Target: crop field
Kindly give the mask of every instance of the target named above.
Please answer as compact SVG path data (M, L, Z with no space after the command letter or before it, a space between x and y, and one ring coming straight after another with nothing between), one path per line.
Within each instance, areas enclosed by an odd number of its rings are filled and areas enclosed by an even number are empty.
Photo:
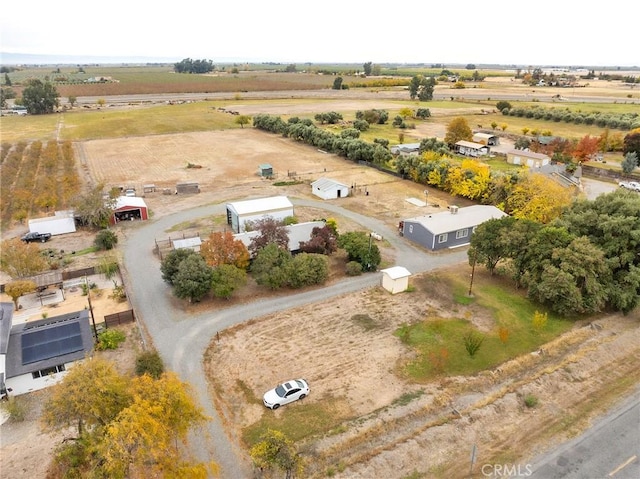
M22 142L11 146L3 144L0 155L2 171L0 178L1 219L4 226L12 221L20 221L69 207L73 197L79 191L80 181L72 146L70 142L59 143L51 140L45 144L39 141L35 141L29 144Z

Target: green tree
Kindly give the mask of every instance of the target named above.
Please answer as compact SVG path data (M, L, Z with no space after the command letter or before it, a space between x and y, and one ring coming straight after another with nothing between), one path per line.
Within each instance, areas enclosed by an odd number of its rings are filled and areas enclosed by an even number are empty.
M74 95L69 95L68 98L68 102L71 106L73 108L77 102L77 97Z
M503 101L498 101L496 105L497 110L501 112L506 109L506 110L510 110L512 107L511 103L507 101L501 100ZM496 128L494 127L493 127L494 129Z
M108 227L111 218L115 209L117 193L112 193L105 200L104 193L104 184L98 184L86 193L78 196L74 204L74 212L85 225L93 227L102 228Z
M243 129L244 125L251 123L251 116L247 115L239 115L235 117L234 123L239 124Z
M365 62L363 66L364 73L366 76L370 76L372 72L372 62Z
M358 231L343 233L338 239L338 246L344 249L347 253L348 257L347 261L356 261L362 265L363 271L375 271L381 261L381 255L378 246L373 243L371 235L365 232Z
M449 145L453 145L462 140L467 141L471 141L473 136L471 129L468 124L467 120L463 117L456 117L448 124L446 133L444 141Z
M328 277L329 269L328 260L326 256L321 254L305 253L299 253L292 258L287 267L287 282L292 288L297 288L324 283Z
M187 248L181 248L170 251L163 259L160 268L163 280L173 286L176 274L177 274L180 263L185 259L190 256L199 254L192 250Z
M470 263L483 264L492 275L499 261L508 257L508 246L510 239L508 234L514 226L517 221L514 217L507 216L500 219L491 219L482 223L476 227L471 239L468 255Z
M609 283L609 271L606 264L603 252L595 246L585 236L573 240L567 247L554 250L549 258L543 262L538 275L534 278L530 278L528 285L528 295L541 303L546 305L552 310L566 316L573 316L577 314L590 314L602 311L606 303L607 295L606 289Z
M276 290L286 285L288 280L288 266L291 261L291 255L289 251L278 247L276 243L269 243L264 248L259 249L251 265L251 272L257 284Z
M20 278L37 274L48 269L48 264L46 260L40 253L39 247L32 243L25 243L16 238L1 241L0 250L0 270L5 271L11 278Z
M250 455L256 467L261 470L265 471L270 471L274 469L284 472L286 479L290 479L303 474L304 465L302 457L299 454L294 442L286 437L284 433L270 429L261 436L260 441L251 448Z
M627 313L637 307L640 303L640 238L637 233L640 229L640 194L622 189L618 189L610 193L601 195L594 200L582 200L573 202L555 222L577 237L585 236L604 253L605 260L609 268L609 274L605 276L610 282L607 286L607 302L613 309Z
M638 166L638 157L636 152L630 152L625 155L623 160L621 163L622 172L626 175L628 175L632 173L634 169Z
M247 283L247 274L245 269L241 269L231 264L222 264L213 268L212 277L212 291L215 297L226 299L229 299L235 291Z
M18 309L18 301L21 296L25 294L30 293L35 291L37 287L36 283L30 280L16 280L5 284L4 291L9 297L11 297L14 303L16 312Z
M343 78L339 76L335 78L333 82L332 89L337 90L341 90L342 88L343 82Z
M99 250L110 250L114 248L118 242L118 238L116 234L113 230L108 229L104 229L98 232L94 240L94 246Z
M59 94L54 86L48 82L43 82L38 79L29 80L22 94L22 102L29 114L45 114L52 113L55 108L59 106Z
M207 265L202 256L198 254L188 256L179 263L177 271L173 279L174 294L181 299L187 299L191 302L198 302L211 290L213 271L211 267Z
M635 152L638 158L640 158L640 128L636 128L629 133L624 137L623 144L623 149L622 151L624 155L630 153Z
M8 73L5 72L4 80L5 78L4 85L7 86L12 86L12 83L10 78L8 74Z
M422 75L416 75L412 77L409 87L410 97L413 101L416 97L419 101L429 101L433 99L433 93L435 89L436 81L433 77L425 77Z

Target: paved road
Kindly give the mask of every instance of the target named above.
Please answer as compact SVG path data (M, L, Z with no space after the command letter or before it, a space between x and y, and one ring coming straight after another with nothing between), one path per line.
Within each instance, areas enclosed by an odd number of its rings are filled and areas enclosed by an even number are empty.
M125 230L124 251L124 273L132 305L168 368L176 372L182 380L191 384L206 414L213 418L208 422L207 434L191 437L194 449L200 461L214 460L220 465L223 478L235 479L251 477L251 466L246 455L236 446L237 440L228 437L218 415L210 401L207 382L203 369L202 359L205 351L216 332L250 319L286 309L326 300L331 297L359 290L380 284L380 274L368 274L342 281L327 287L288 296L285 300L281 298L261 300L251 304L195 315L186 316L173 296L171 290L161 279L158 260L153 253L154 239L166 239L168 229L176 224L208 216L225 214L225 204L201 207L142 223L137 228ZM396 264L407 267L412 273L419 273L450 264L466 263L466 249L459 249L446 254L430 255L417 248L381 222L322 201L292 199L294 205L315 207L340 214L383 236L396 250Z
M391 90L383 90L372 92L368 89L333 90L329 89L305 91L301 90L242 92L242 99L302 99L317 98L341 100L367 99L386 100L408 100L408 94L405 88ZM105 96L82 96L77 98L77 106L97 104L99 100L105 100L107 104L123 104L156 103L186 101L221 100L237 100L237 92L211 92L209 93L182 93L138 94ZM553 96L557 93L556 89L545 90L539 89L530 93L501 93L489 90L460 89L460 90L434 91L434 100L448 100L453 97L471 100L487 100L489 96L492 101L520 101L524 100L553 101ZM570 103L612 103L616 102L615 98L603 96L586 96L580 92L565 96L564 101ZM638 100L629 100L629 103L636 103ZM627 101L617 99L618 103Z
M538 460L529 479L598 479L602 478L627 479L640 479L640 395L637 390L634 395L620 406L605 416L593 427L579 437L563 445L551 454Z

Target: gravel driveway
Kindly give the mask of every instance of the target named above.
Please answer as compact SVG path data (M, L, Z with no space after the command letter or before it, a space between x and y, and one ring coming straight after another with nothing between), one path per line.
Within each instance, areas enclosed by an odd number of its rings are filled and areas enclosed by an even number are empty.
M225 204L196 208L144 223L137 228L124 231L124 277L128 284L129 297L136 314L168 367L179 375L182 380L191 384L206 414L211 417L205 434L193 434L191 444L194 452L200 461L216 460L221 470L221 477L232 479L251 477L252 467L250 460L235 439L228 436L211 402L202 362L203 355L212 338L217 332L250 319L283 310L325 300L334 296L371 287L380 283L380 274L369 274L345 280L324 288L291 295L284 302L281 298L267 299L219 311L212 311L187 317L175 306L171 289L161 278L158 261L153 252L154 240L165 236L167 230L176 224L212 215L224 215ZM385 237L396 251L396 264L407 266L413 274L460 262L466 262L466 249L456 250L444 255L429 255L416 248L381 222L322 201L293 199L294 205L319 208L340 214Z

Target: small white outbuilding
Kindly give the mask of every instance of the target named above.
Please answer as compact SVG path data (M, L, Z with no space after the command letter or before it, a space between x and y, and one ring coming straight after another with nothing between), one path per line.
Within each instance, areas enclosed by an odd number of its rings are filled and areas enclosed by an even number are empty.
M408 287L408 281L411 274L407 269L401 266L393 267L381 270L382 274L382 287L393 294L395 294L406 291Z
M346 185L337 181L327 178L319 178L319 179L311 183L312 191L313 194L325 200L346 197L349 195L349 187Z

